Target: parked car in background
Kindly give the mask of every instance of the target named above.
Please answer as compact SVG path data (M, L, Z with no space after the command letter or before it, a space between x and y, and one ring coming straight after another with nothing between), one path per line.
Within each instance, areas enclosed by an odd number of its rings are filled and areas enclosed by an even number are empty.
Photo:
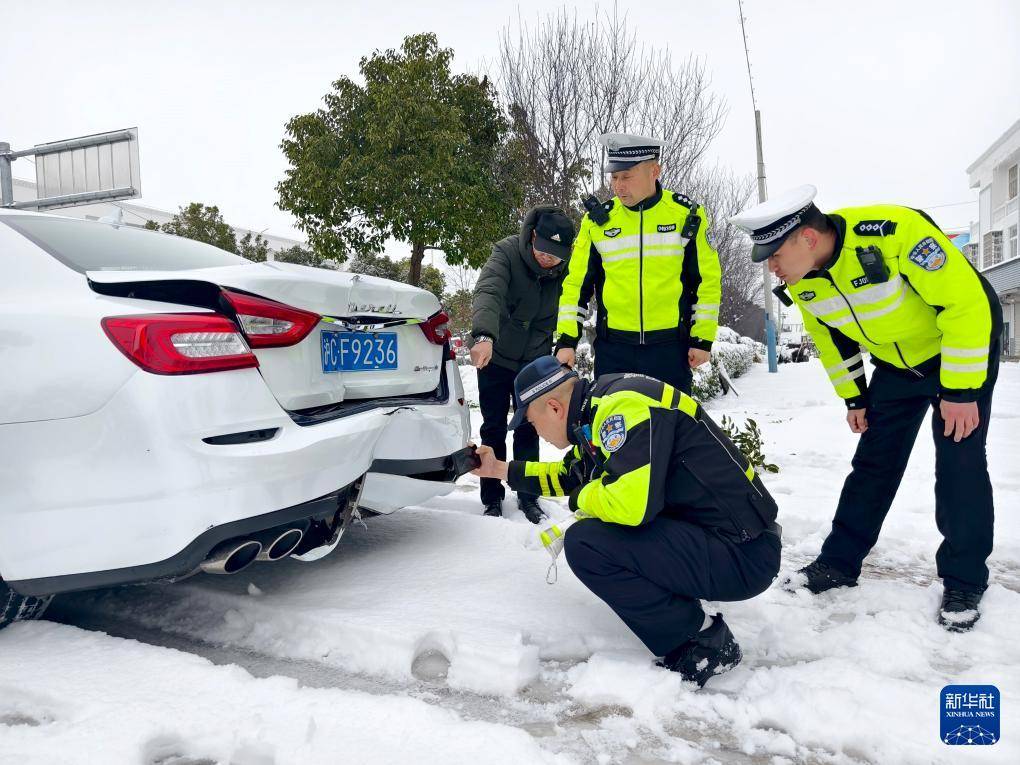
M203 243L138 228L16 211L0 211L0 316L4 330L0 347L0 624L38 615L54 593L134 582L181 579L199 571L231 574L251 564L296 555L312 558L334 547L345 523L362 510L383 514L449 490L455 476L453 455L467 444L471 426L444 312L431 292L388 280L285 263L254 263Z

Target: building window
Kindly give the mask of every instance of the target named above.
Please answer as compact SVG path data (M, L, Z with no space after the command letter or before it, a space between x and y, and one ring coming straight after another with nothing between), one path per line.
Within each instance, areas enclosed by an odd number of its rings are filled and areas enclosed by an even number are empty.
M980 257L980 249L978 243L969 243L963 246L962 251L969 261L977 268L981 268Z
M984 257L983 267L986 269L1003 261L1002 242L1002 231L991 231L985 234L983 243Z
M1007 200L1015 199L1018 195L1018 186L1020 186L1020 179L1018 179L1018 172L1020 172L1020 165L1014 164L1008 171L1008 189Z
M1009 241L1008 258L1010 259L1017 258L1020 253L1018 250L1018 225L1014 225L1009 228Z

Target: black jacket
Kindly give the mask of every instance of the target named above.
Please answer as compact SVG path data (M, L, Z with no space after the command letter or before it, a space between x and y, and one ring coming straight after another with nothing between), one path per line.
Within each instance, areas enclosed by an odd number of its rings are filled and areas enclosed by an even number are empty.
M560 463L510 462L508 482L515 490L551 496L569 495L570 507L608 522L634 526L649 523L660 515L676 517L713 530L736 542L752 539L767 531L774 531L778 507L744 456L693 399L654 378L629 373L601 375L592 386L582 380L576 383L569 409L570 437L576 448Z
M491 256L481 272L473 293L472 336L487 335L494 339L492 363L517 371L525 364L551 352L552 336L556 322L560 288L566 272L566 262L545 270L536 262L532 253L531 238L539 213L561 210L552 206L538 206L526 215L518 235L508 237L496 243Z

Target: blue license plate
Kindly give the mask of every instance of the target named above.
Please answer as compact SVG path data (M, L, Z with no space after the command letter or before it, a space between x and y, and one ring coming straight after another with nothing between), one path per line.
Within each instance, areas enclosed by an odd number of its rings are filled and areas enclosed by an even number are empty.
M344 332L323 330L321 334L322 369L324 373L384 370L398 369L398 357L397 334L392 333Z

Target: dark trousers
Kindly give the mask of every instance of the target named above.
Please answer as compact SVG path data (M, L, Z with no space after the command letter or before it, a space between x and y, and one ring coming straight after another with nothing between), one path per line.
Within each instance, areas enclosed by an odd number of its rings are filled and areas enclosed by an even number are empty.
M944 540L936 553L937 571L947 588L983 591L989 577L985 561L992 549L994 516L992 488L987 469L986 445L993 388L978 400L980 427L959 443L943 435L945 424L939 410L937 374L923 379L911 379L878 366L869 385L869 403L866 413L868 429L861 437L829 533L818 559L854 577L860 574L862 562L877 540L880 530L898 488L925 413L932 408L932 434L936 448L935 519Z
M509 411L513 401L513 384L517 373L504 367L491 363L477 371L479 403L483 420L480 430L480 436L483 444L492 448L498 460L506 460L506 441ZM539 438L532 425L526 422L514 430L513 445L513 458L519 460L537 461L539 456ZM485 504L502 500L504 496L503 484L499 479L481 478L480 483L481 502Z
M608 523L595 519L583 519L571 526L565 534L564 549L568 563L577 577L618 615L655 656L663 656L701 630L705 616L699 600L739 601L754 597L767 589L779 571L781 546L777 534L767 533L745 543L734 543L705 528L682 520L661 515L650 523L635 527Z
M604 374L630 372L642 374L667 383L687 394L691 394L692 373L687 356L689 347L686 342L673 342L642 346L610 341L602 338L597 338L594 343L593 351L594 361L594 374L596 378Z

